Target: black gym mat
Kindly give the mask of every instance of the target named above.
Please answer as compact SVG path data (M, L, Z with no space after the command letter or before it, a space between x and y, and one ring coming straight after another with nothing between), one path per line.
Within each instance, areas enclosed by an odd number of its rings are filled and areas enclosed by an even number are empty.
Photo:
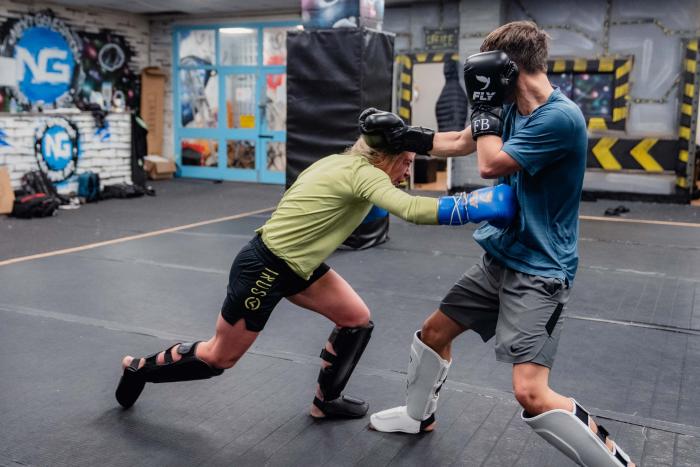
M132 410L121 411L113 397L122 354L148 354L181 340L208 338L221 304L232 258L267 216L257 215L147 238L0 267L0 421L0 465L141 466L164 465L436 465L560 466L573 464L537 436L519 418L519 409L511 393L511 367L495 362L492 346L469 332L454 342L454 363L441 397L436 433L418 436L381 434L367 430L368 420L314 422L307 414L318 368L318 353L332 326L326 319L284 302L276 309L260 338L235 368L212 380L149 386ZM697 465L700 459L700 255L699 228L651 224L629 224L584 220L581 224L581 262L551 380L554 389L573 396L595 413L639 465ZM327 261L357 289L372 311L377 329L346 391L368 399L374 411L402 403L411 333L422 323L460 274L482 254L471 238L474 226L458 228L414 226L392 218L389 243L366 251L338 251ZM238 199L233 214L257 208Z

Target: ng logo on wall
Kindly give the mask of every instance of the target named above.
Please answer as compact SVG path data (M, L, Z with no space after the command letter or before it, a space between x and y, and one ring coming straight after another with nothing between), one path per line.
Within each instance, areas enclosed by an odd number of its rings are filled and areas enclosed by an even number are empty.
M37 105L61 108L76 106L83 109L83 104L99 104L108 109L113 104L131 109L137 108L139 101L138 91L140 87L138 75L131 69L130 64L135 54L125 37L108 29L102 29L98 32L90 32L74 29L57 17L48 9L18 18L11 17L0 23L0 56L11 58L15 66L15 85L0 89L0 95L9 101L13 97L21 106L21 110L27 110Z
M46 28L41 27L26 30L15 48L15 56L17 63L19 90L32 102L42 101L46 103L52 103L69 91L75 66L75 60L67 45L66 41L57 33Z
M20 101L26 103L60 104L71 99L71 95L78 68L80 53L78 44L70 30L61 20L46 14L39 13L32 16L27 16L14 23L8 33L3 44L4 54L12 54L16 61L17 78Z
M68 120L63 118L52 118L44 121L36 131L35 154L37 161L42 171L47 174L53 182L61 182L72 176L76 169L79 153L79 134L76 126Z

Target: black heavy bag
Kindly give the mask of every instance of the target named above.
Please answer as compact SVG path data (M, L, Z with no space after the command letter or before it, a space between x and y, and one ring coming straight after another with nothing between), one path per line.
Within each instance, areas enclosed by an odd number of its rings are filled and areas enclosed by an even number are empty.
M383 243L388 240L389 220L389 213L385 210L374 205L372 209L363 221L343 243L343 245L352 249L366 249Z
M287 34L287 98L286 187L290 187L302 171L322 157L341 152L353 144L359 135L357 120L360 112L369 106L391 111L394 47L394 37L388 34L362 28L332 29L294 31ZM346 241L346 245L352 248L366 248L386 241L388 230L388 216L367 220L356 229Z
M460 79L458 67L458 63L453 60L449 60L444 63L443 69L445 84L437 101L435 110L438 128L439 132L456 131L461 131L465 128L468 115L468 100L466 95L460 84Z
M393 36L381 32L360 28L332 29L292 31L287 34L287 99L286 186L290 186L304 169L324 156L340 152L352 145L359 135L357 120L362 110L368 107L391 110L393 63Z

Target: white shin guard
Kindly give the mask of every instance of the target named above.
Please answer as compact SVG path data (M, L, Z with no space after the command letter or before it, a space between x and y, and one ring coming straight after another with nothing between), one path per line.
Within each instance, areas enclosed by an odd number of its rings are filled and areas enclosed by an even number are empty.
M414 338L411 347L407 378L407 412L410 417L420 421L424 421L431 417L436 410L440 389L446 379L451 362L443 359L432 349L423 343L420 338L420 330L414 334Z
M549 411L536 416L528 416L523 410L521 417L535 432L579 465L586 467L626 467L632 465L629 456L623 451L609 438L607 430L598 424L598 434L594 433L590 428L591 415L573 399L574 407L574 412L558 409Z

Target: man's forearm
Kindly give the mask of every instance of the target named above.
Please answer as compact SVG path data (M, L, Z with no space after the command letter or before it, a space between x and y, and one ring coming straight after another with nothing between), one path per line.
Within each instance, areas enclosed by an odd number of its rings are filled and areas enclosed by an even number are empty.
M496 135L486 135L476 139L476 147L478 158L483 160L487 163L495 158L503 146L503 142L501 137Z
M464 130L459 132L455 131L449 132L441 132L435 133L432 150L430 151L430 155L438 157L451 157L468 155L476 151L476 142L472 139L471 132L471 128L468 127Z
M484 135L477 138L477 153L478 165L481 177L488 179L508 175L521 169L518 163L506 153L502 151L503 146L503 142L501 137L497 135Z

